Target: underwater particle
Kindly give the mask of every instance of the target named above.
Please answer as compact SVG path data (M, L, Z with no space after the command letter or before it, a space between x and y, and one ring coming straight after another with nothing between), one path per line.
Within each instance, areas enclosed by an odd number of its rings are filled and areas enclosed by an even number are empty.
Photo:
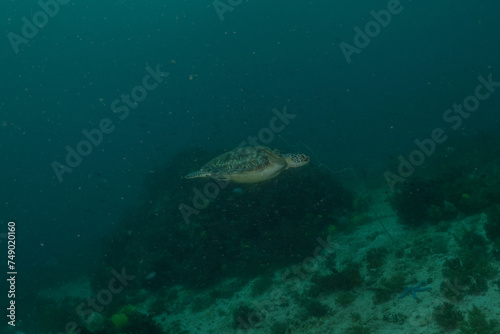
M156 276L156 272L154 271L153 271L150 273L146 276L145 275L145 280L149 280L152 279Z
M242 195L244 194L244 190L242 188L238 187L234 189L233 189L232 193L233 193L237 195Z

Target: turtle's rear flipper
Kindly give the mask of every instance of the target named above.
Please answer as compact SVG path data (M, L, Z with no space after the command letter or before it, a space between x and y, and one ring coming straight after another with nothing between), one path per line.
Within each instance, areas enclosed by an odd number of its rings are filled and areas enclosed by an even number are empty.
M229 176L227 175L212 175L214 176L210 176L215 180L221 182L230 182L231 180Z
M194 171L196 172L192 172L184 176L185 179L189 179L202 177L206 177L207 175L207 173L203 171Z

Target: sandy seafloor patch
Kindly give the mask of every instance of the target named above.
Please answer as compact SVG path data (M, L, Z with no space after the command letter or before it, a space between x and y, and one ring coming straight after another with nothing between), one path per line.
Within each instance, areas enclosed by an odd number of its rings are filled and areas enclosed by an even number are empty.
M310 285L309 278L316 273L328 272L327 261L320 259L318 268L306 278L287 282L283 278L284 269L275 274L272 288L258 298L250 298L250 283L236 293L229 299L221 299L202 312L191 312L188 307L183 313L155 317L166 329L174 322L189 333L246 333L265 334L272 333L271 328L275 322L283 322L289 325L287 333L317 334L322 333L341 334L346 332L348 328L360 324L370 329L370 334L394 334L455 333L459 330L445 331L437 325L433 318L434 308L446 301L454 303L443 296L440 287L443 277L441 272L443 262L448 258L455 255L459 247L455 237L461 235L466 227L476 224L483 231L481 227L487 219L485 214L466 217L452 221L451 228L444 232L437 232L435 227L413 229L407 228L397 222L397 217L387 202L382 202L371 207L370 212L379 217L392 236L392 240L384 232L380 222L376 220L357 229L354 233L347 235L340 234L332 239L335 245L336 262L341 268L344 261L352 260L363 263L367 251L372 248L385 247L390 251L386 264L372 273L363 266L362 273L365 280L363 285L351 291L356 297L355 302L344 308L336 303L336 292L317 299L331 308L327 316L317 318L300 316L305 312L292 296L293 291L300 293ZM364 284L378 276L390 277L398 271L404 271L409 280L419 281L431 279L433 283L427 284L432 290L418 293L419 300L415 300L409 293L405 298L397 299L404 292L404 286L390 301L377 305L373 303L374 292ZM497 285L491 285L486 293L478 295L468 295L454 304L465 313L475 305L485 312L489 319L500 319L500 293ZM440 242L447 242L448 249L446 253L433 255L417 260L410 260L406 256L401 259L395 259L394 249L403 248L406 253L410 251L414 242L427 237L435 238ZM247 318L246 325L234 330L232 312L242 302L259 311ZM406 315L406 320L400 324L386 320L396 314ZM360 314L361 322L353 321L351 314L355 312ZM375 234L379 234L372 242L366 239ZM312 256L317 245L310 247ZM496 262L494 266L498 268L500 263Z
M339 334L348 333L347 329L360 324L369 330L369 334L414 334L457 333L459 330L445 331L437 325L432 315L435 307L448 300L439 289L443 280L442 265L447 258L454 256L459 248L456 240L472 223L484 234L482 226L488 217L483 214L456 219L446 232L438 232L436 226L414 229L408 228L398 223L397 218L384 196L379 196L380 202L371 206L369 213L378 218L368 224L357 227L353 233L346 235L338 233L329 240L334 244L335 256L333 262L321 256L314 257L315 249L319 244L311 245L311 257L297 264L302 276L287 274L288 280L284 276L290 268L281 269L275 273L271 288L257 298L251 298L251 282L231 293L229 298L214 299L209 306L198 312L192 310L193 299L198 295L176 286L178 298L164 306L165 312L153 318L169 333L209 333L218 334L241 333L264 334L276 333L270 329L277 321L286 324L286 333L314 334L319 333ZM313 275L329 273L333 267L341 268L348 260L362 263L361 273L364 280L362 285L350 291L357 299L345 308L336 302L338 291L320 296L317 300L330 308L327 315L322 317L307 316L304 309L297 301L297 296L304 292L311 284L309 280ZM428 285L432 290L418 293L419 300L415 300L409 293L405 298L397 299L404 290L404 286L386 303L374 304L374 288L381 277L390 277L397 272L404 272L408 281L432 280ZM459 302L450 301L465 313L475 305L485 312L489 319L500 319L500 288L490 280L488 292L477 295L467 295ZM432 238L440 246L447 245L446 253L436 253L416 259L406 256L421 240ZM385 265L375 270L367 270L365 257L368 250L384 246L389 252ZM242 319L239 328L234 327L233 312L240 304L246 304L254 311ZM138 311L146 313L156 297L151 294L143 304L136 305ZM58 299L69 288L61 287L60 291L42 291L42 295ZM212 289L231 289L235 280L229 280ZM88 292L88 282L81 280L82 290L71 286L70 290ZM402 258L396 258L395 252L398 248L406 253ZM381 222L390 233L392 240L384 231ZM405 316L403 322L395 320L401 315ZM352 313L360 314L358 319L353 319ZM498 269L498 261L492 264ZM204 293L209 296L210 291Z

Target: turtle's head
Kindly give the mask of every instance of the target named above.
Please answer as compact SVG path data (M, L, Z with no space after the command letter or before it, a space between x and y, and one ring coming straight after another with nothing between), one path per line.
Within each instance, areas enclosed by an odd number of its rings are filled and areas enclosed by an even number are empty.
M299 153L293 153L285 155L284 156L288 166L286 167L291 168L300 167L306 165L310 160L309 156Z

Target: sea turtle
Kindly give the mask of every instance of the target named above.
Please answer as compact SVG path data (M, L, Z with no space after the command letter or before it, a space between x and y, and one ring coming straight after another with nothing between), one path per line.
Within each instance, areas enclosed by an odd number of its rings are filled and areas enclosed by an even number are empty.
M225 181L233 181L237 183L255 183L271 179L275 177L285 169L296 167L300 167L308 163L310 159L307 155L298 153L288 154L282 154L277 150L262 146L250 146L246 147L239 147L235 149L218 156L202 166L200 170L188 174L184 177L188 179L202 177L210 177Z

